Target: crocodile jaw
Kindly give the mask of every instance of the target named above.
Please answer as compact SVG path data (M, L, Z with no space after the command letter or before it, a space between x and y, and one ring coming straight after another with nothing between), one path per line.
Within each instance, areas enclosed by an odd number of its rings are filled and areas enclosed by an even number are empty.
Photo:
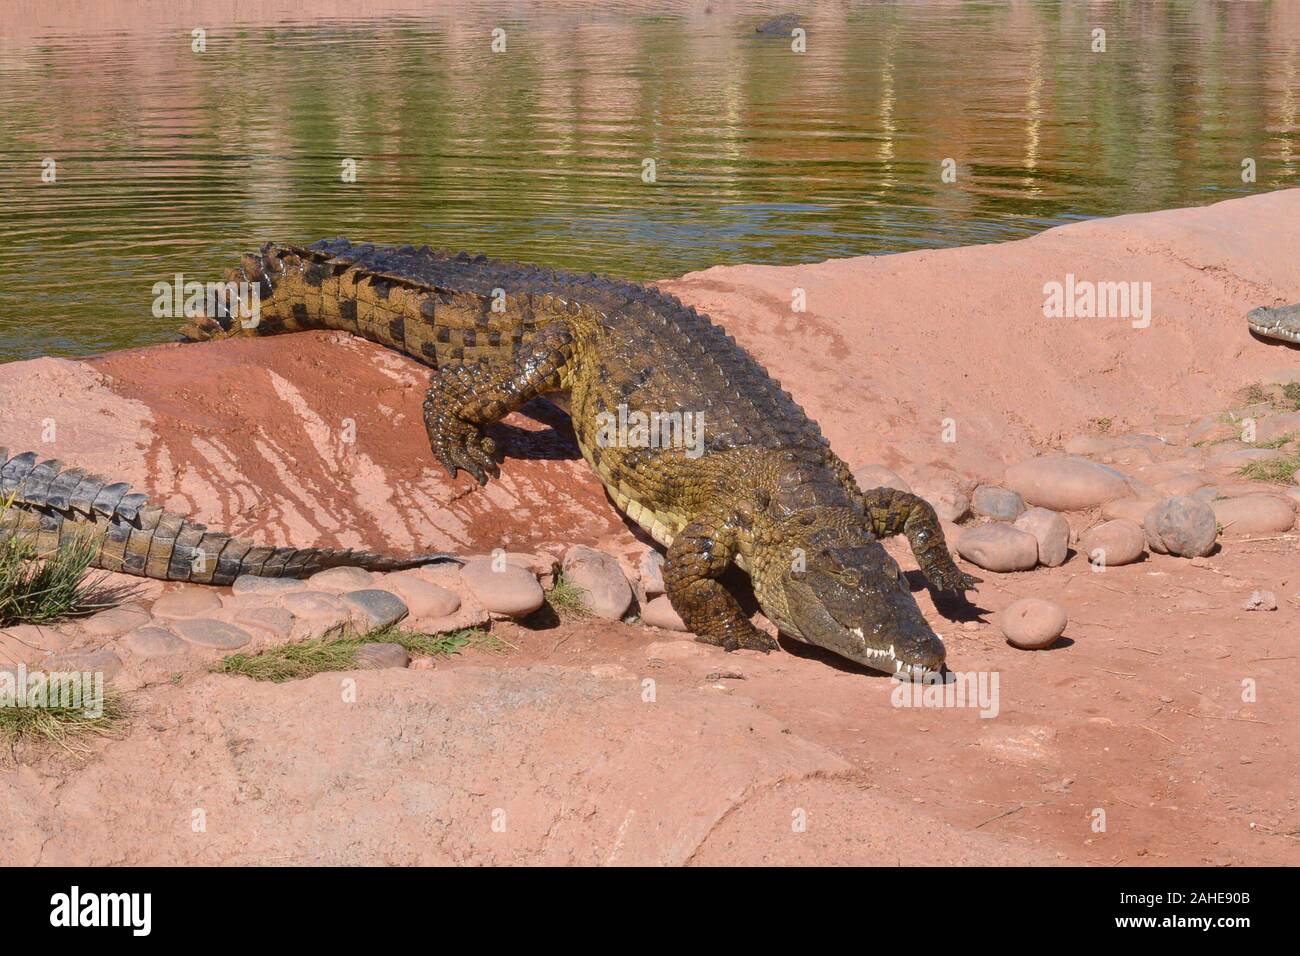
M945 681L949 672L942 662L937 669L921 664L908 663L897 658L895 646L891 644L888 648L879 649L866 645L862 651L863 656L855 658L858 662L877 670L897 676L901 680L932 683ZM854 628L851 632L863 639L863 634L861 628ZM943 635L937 635L941 640Z
M1300 345L1300 304L1277 308L1260 307L1250 311L1247 318L1250 329L1258 335Z

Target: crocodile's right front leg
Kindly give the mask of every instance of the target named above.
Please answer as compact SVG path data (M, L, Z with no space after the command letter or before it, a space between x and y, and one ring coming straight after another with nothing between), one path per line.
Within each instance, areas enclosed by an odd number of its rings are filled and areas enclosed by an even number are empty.
M736 599L717 579L728 567L736 553L735 528L726 518L703 516L685 527L674 539L668 550L663 570L664 583L670 603L699 641L720 646L729 651L745 648L769 652L778 646L776 641L755 627L745 615Z
M458 469L465 469L481 484L486 484L488 476L499 477L499 469L495 460L496 442L485 433L485 426L500 420L535 397L561 388L562 375L574 356L574 340L567 326L557 323L547 327L517 353L511 363L501 366L477 365L451 365L439 367L424 403L424 418L434 454L454 479Z

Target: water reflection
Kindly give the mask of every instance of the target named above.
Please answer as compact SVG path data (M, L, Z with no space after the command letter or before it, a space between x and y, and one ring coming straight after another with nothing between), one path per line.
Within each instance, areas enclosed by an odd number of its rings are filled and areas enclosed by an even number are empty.
M191 52L191 23L178 17L140 24L120 4L102 3L82 20L18 2L0 30L0 359L166 341L172 322L150 315L151 285L179 270L206 279L260 241L337 235L453 247L638 278L670 276L716 263L801 261L1014 238L1076 218L1207 202L1237 194L1300 184L1296 106L1300 91L1300 2L1000 2L819 4L807 18L808 52L754 34L754 24L781 10L738 5L449 4L429 13L398 1L362 20L341 16L312 23L250 19L244 5L200 3L207 51ZM1258 183L1242 184L1239 165L1246 156L1258 162ZM507 52L491 52L491 29L506 29ZM1107 30L1107 52L1089 50L1096 27ZM57 162L57 183L40 181L45 158ZM943 159L955 160L957 182L939 180ZM657 182L641 180L645 159L655 161ZM356 183L344 182L342 163L356 160Z

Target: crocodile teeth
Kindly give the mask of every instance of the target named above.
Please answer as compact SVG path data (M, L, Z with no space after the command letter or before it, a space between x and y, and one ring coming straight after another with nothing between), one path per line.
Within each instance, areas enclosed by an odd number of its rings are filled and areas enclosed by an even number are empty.
M874 659L880 659L897 660L895 648L892 643L888 649L877 649L869 646L865 648L867 654ZM852 628L852 633L856 634L859 638L863 637L861 628Z

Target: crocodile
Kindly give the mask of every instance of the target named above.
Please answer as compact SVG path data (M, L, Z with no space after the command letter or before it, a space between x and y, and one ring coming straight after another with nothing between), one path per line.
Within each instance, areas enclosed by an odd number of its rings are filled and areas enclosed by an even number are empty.
M181 336L196 342L315 329L344 330L404 354L434 369L422 413L434 457L454 479L463 470L481 485L500 474L501 448L486 428L539 396L555 396L570 414L579 448L620 511L667 549L663 578L670 603L698 640L730 649L773 650L778 642L753 623L723 576L733 565L748 574L762 612L782 632L875 670L913 679L936 679L945 672L945 647L919 610L906 578L879 539L905 534L928 582L939 591L964 592L980 582L954 565L933 507L917 495L891 488L860 489L815 423L761 364L709 318L660 290L628 281L424 248L354 244L340 237L307 245L268 243L224 275L232 289L258 290L247 315L225 310L190 319ZM701 441L693 447L676 424L689 418L700 428Z
M53 459L43 460L33 451L10 456L7 449L0 448L0 537L28 540L38 558L78 541L86 541L92 549L90 566L110 571L163 580L229 585L240 575L267 577L304 577L332 567L348 566L383 572L460 560L442 552L399 559L351 549L272 547L217 531L151 503L147 495L131 491L129 484L110 480Z
M1250 311L1247 316L1248 326L1252 332L1261 336L1287 342L1294 345L1300 345L1300 303L1276 308L1259 307Z

